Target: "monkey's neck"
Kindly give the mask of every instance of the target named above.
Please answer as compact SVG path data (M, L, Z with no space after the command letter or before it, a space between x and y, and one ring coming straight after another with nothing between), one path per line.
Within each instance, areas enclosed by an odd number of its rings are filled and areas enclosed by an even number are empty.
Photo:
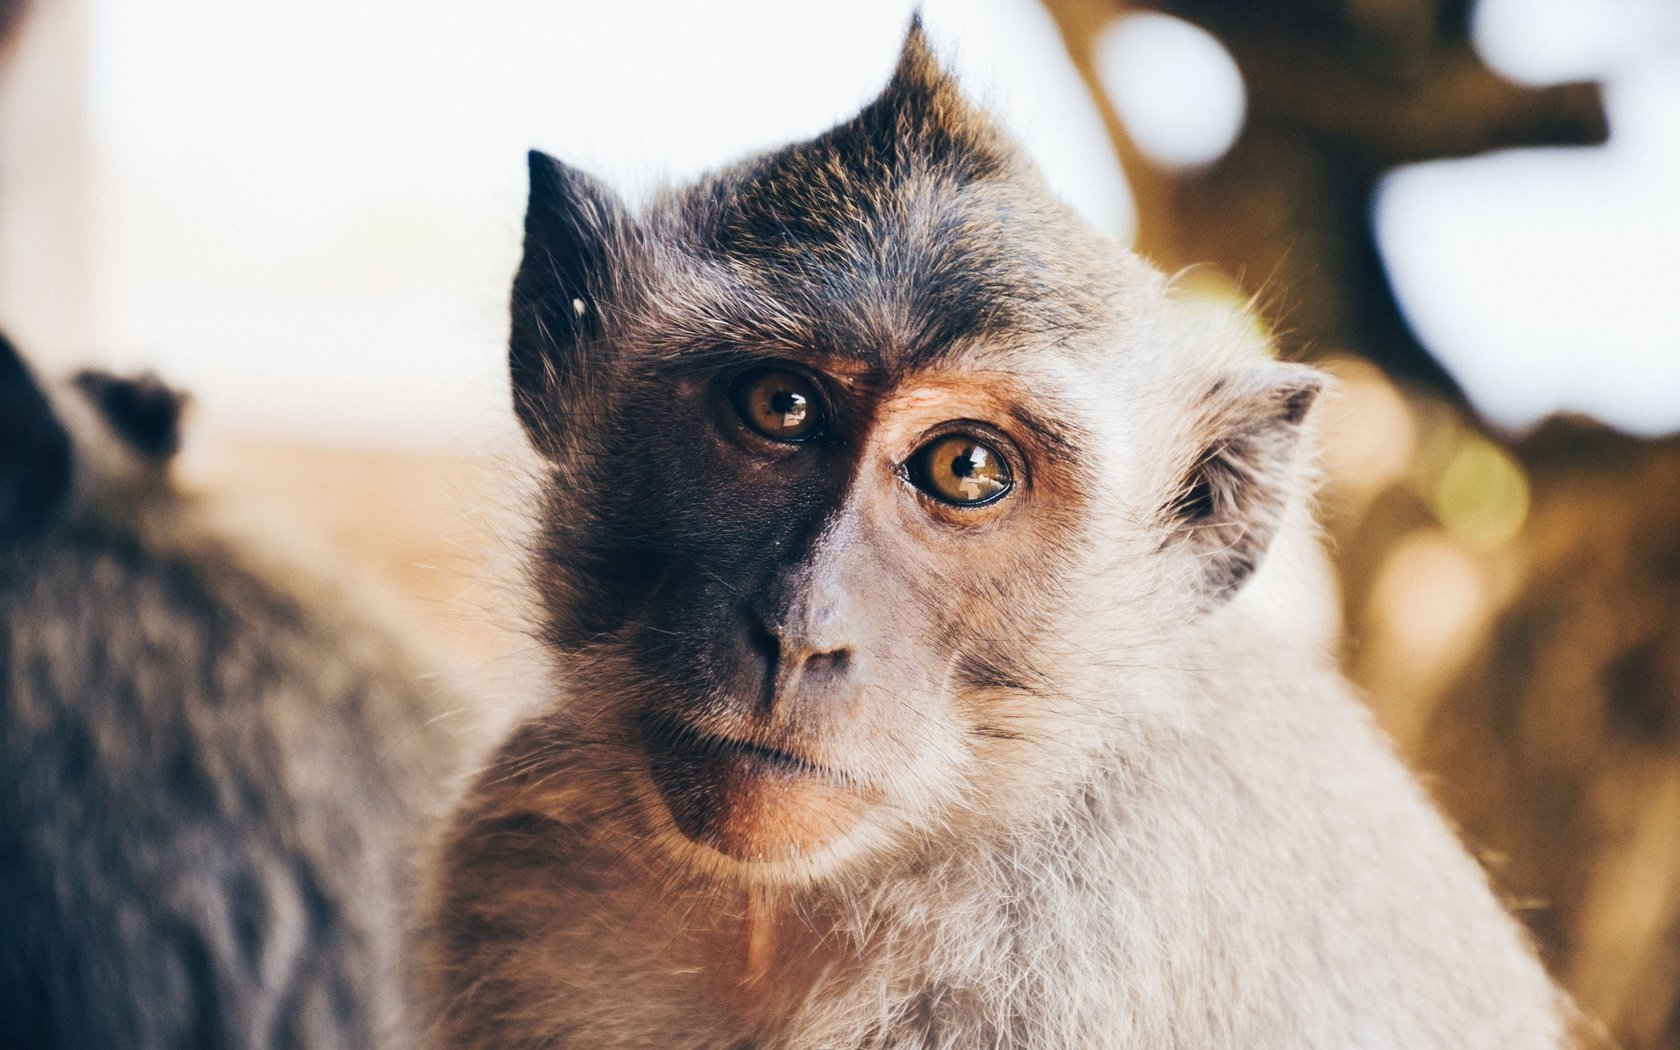
M659 908L659 919L649 922L650 909L635 908L641 923L615 921L626 940L634 940L632 969L667 975L671 1001L686 1000L690 1013L721 1012L715 1021L759 1040L775 1041L776 1035L814 999L832 991L834 980L860 967L860 945L829 918L819 917L822 904L764 887L738 886L695 891L685 904L673 909Z

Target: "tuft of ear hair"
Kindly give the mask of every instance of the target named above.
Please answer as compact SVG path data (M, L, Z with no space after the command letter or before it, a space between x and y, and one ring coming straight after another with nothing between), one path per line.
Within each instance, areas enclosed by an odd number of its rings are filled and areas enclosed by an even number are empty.
M1207 437L1166 509L1172 543L1183 546L1199 562L1201 607L1204 611L1220 606L1234 596L1261 565L1290 505L1302 485L1301 449L1305 421L1325 382L1321 374L1305 366L1275 363L1217 381L1206 395L1207 410L1197 432Z
M515 410L538 452L553 456L559 452L566 407L577 402L584 377L595 372L581 364L590 347L605 337L608 311L616 290L613 261L629 233L629 216L613 192L590 175L534 149L528 153L530 191L525 223L524 254L512 288L509 360Z
M12 344L0 333L0 542L14 542L45 528L63 504L70 488L72 465L72 443L45 396Z
M724 254L802 264L831 244L847 249L875 211L898 197L896 188L909 178L932 173L959 185L995 176L1016 161L1014 147L985 114L971 106L931 50L918 15L911 23L893 74L884 89L854 117L807 142L794 144L754 161L711 214L707 242Z
M843 148L850 139L855 152L875 152L890 168L911 158L930 159L947 164L955 161L975 169L958 176L980 177L999 166L1006 151L996 128L989 117L971 105L932 51L919 12L913 16L893 74L884 90L853 120L830 133Z
M188 399L187 395L169 386L152 372L131 376L120 376L101 370L83 370L74 376L72 382L96 407L117 436L147 458L161 463L173 457L180 447L181 439L180 425L182 413Z

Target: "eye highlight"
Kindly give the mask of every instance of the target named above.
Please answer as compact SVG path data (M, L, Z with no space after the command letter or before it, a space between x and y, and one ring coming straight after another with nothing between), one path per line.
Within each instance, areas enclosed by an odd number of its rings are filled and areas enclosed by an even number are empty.
M1013 487L1014 479L1008 460L997 448L969 434L955 433L934 439L915 452L907 464L909 479L920 489L938 500L958 507L977 507L1000 499Z
M792 371L776 368L758 368L743 374L730 386L730 398L740 418L754 431L771 440L789 443L799 443L820 436L825 417L814 382Z

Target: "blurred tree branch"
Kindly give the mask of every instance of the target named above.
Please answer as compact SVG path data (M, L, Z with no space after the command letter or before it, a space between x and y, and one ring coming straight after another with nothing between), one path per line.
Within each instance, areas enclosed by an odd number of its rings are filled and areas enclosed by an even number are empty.
M1307 356L1355 348L1390 374L1463 406L1459 386L1419 343L1402 316L1383 267L1368 218L1373 190L1382 174L1399 165L1511 147L1597 144L1608 135L1598 84L1523 87L1497 76L1473 51L1465 0L1398 0L1381 4L1342 0L1155 0L1127 5L1114 0L1046 0L1078 69L1099 102L1140 207L1138 250L1169 271L1211 262L1261 297L1271 320L1283 322L1286 350ZM1231 151L1205 169L1172 173L1152 166L1134 147L1096 78L1092 48L1098 34L1118 13L1150 9L1189 20L1214 34L1231 51L1249 93L1245 125Z

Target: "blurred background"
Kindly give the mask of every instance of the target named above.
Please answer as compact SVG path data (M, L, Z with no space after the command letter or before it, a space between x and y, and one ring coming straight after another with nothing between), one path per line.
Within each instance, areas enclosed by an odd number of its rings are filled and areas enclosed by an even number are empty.
M1086 218L1179 276L1184 295L1250 301L1286 356L1317 361L1343 380L1325 414L1326 518L1340 573L1346 663L1381 720L1519 907L1554 972L1623 1047L1680 1050L1680 295L1680 0L928 0L928 31L972 95L995 107ZM197 395L196 424L182 468L190 482L318 537L356 571L391 583L449 653L490 666L520 643L497 630L507 485L520 459L504 381L505 293L519 251L525 148L536 145L606 176L633 196L846 118L885 82L909 16L909 0L713 0L707 3L372 0L0 0L13 27L0 62L0 321L45 372L91 363L157 369Z

